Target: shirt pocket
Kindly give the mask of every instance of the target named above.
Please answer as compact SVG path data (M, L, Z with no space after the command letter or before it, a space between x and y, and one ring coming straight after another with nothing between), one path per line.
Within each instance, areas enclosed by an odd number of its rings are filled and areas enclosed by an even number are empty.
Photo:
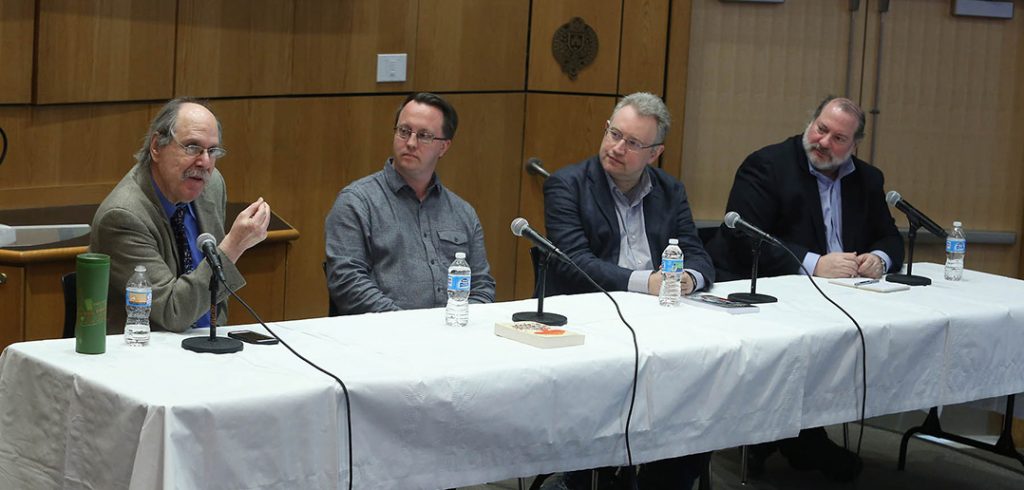
M455 252L465 252L468 260L470 260L468 246L468 237L465 232L458 230L440 230L436 233L438 234L440 251L445 267L455 259Z

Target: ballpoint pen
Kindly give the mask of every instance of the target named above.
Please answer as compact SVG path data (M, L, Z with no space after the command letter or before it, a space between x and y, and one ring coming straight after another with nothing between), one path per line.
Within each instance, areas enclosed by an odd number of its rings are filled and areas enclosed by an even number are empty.
M860 286L867 285L879 282L879 280L877 279L869 279L867 280L859 281L854 283L854 286Z

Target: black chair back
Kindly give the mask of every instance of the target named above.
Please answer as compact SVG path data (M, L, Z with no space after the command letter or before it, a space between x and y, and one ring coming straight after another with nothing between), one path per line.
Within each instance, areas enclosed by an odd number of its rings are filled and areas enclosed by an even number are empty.
M62 338L71 338L75 336L75 327L77 311L77 287L76 272L70 272L61 277L64 300L65 315Z

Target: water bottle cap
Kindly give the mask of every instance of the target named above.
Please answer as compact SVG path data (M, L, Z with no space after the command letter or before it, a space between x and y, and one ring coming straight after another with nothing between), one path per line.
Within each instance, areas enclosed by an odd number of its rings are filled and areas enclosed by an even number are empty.
M135 272L146 272L146 270L145 266L141 265L137 265L134 269Z
M959 221L954 221L953 224L954 227L962 227L962 223Z
M466 253L464 252L456 252L455 256L457 260L458 259L465 259L466 257Z
M670 238L669 240L669 244L672 245L678 245L678 239L674 238Z

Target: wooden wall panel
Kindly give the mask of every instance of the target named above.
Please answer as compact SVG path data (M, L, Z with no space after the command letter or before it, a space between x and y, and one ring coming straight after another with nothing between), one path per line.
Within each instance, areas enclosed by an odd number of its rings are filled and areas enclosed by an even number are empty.
M666 53L668 48L669 0L625 0L623 7L623 20L621 50L620 56L618 93L627 94L639 91L649 92L664 96ZM686 35L688 31L682 31L676 35Z
M416 86L423 91L523 90L525 85L527 36L529 23L529 0L492 0L485 2L474 0L420 0L416 50Z
M564 0L556 2L534 2L532 9L531 32L528 74L528 90L583 93L616 94L619 59L620 34L622 18L622 0ZM599 47L596 59L591 65L581 70L575 81L569 79L552 55L552 38L557 29L574 17L581 17L594 29L599 40Z
M0 268L0 272L6 276L4 283L0 285L0 309L3 313L5 320L0 328L0 350L12 343L24 341L24 304L25 286L24 279L25 275L24 268L2 265Z
M1024 39L1024 22L1019 15L1011 20L953 17L945 3L922 0L895 1L884 18L877 125L868 128L877 148L874 164L885 171L888 189L895 189L948 230L953 220L961 220L967 229L1017 232L1017 245L996 247L984 254L969 242L968 267L1015 276L1019 270L1021 227L1024 217L1024 146L1020 142L1024 121L1024 102L1021 98L1022 46ZM865 81L867 101L873 101L876 43L869 46ZM879 39L877 13L872 10L869 39ZM859 153L866 158L871 140L860 145ZM897 220L905 225L902 215Z
M181 0L179 4L175 82L175 94L208 97L266 95L288 93L291 86L291 67L294 60L293 30L295 23L295 2L274 0Z
M681 178L682 151L684 144L683 137L686 120L685 116L690 44L691 16L692 4L691 0L673 0L671 4L669 26L670 35L667 41L667 56L664 100L673 118L671 126L665 140L665 149L661 157L662 168L677 178Z
M6 0L0 3L0 64L3 68L0 72L0 103L30 103L32 95L32 65L33 59L35 0Z
M108 105L36 106L0 108L0 126L4 127L10 140L9 152L0 172L0 208L17 208L69 204L98 203L134 164L133 154L138 149L149 122L157 107L149 104L114 104Z
M676 161L664 160L665 168L679 167L696 218L721 220L736 169L746 156L757 149L803 131L818 102L828 93L841 93L845 86L849 22L846 0L790 0L781 4L724 3L717 0L693 0L689 57L687 70L682 158Z
M412 90L413 75L418 63L414 51L417 28L417 4L415 0L344 1L298 0L296 6L295 48L293 57L291 93L387 92ZM408 81L404 83L376 83L376 59L378 53L409 53L407 71Z
M616 98L611 96L585 96L550 94L528 94L527 104L523 156L522 163L532 157L540 158L549 172L554 172L563 167L597 154L604 134L604 125L616 103ZM542 177L529 175L520 170L523 179L519 199L519 216L526 218L535 230L544 230L543 181ZM527 298L533 296L534 277L529 254L530 243L526 240L517 240L517 267L515 293L515 298Z
M75 263L61 262L43 262L30 264L25 269L25 290L26 298L30 298L31 306L25 310L25 340L36 340L56 338L62 338L64 318L64 307L63 292L60 277L64 274L75 270Z
M164 99L172 95L175 16L175 3L158 0L107 0L96 2L84 2L77 0L50 0L39 3L38 68L36 101L43 104L50 103Z

